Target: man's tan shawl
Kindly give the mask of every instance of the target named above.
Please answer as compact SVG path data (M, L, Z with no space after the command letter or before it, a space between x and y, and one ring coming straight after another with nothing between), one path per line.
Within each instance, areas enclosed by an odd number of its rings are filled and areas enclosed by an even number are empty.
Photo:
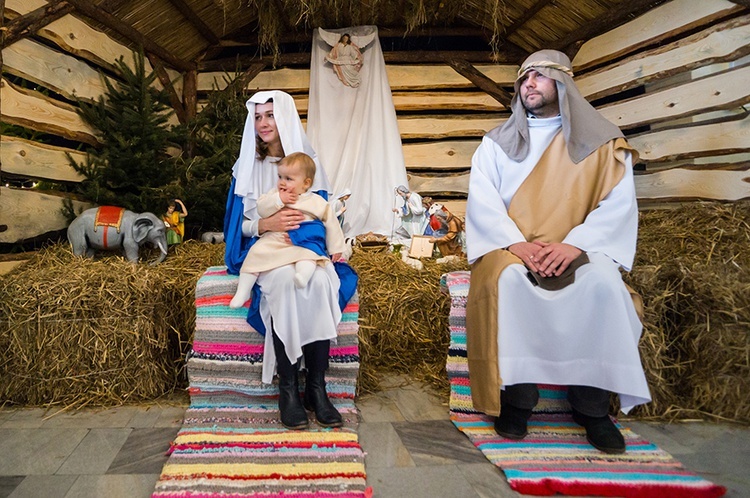
M631 151L634 163L638 153L622 138L609 141L576 165L568 153L563 132L557 134L535 167L516 192L508 209L508 214L528 241L561 242L574 227L583 223L586 217L612 190L624 176L626 151ZM507 249L497 249L483 256L472 264L470 285L466 313L468 363L470 372L472 401L475 409L496 417L500 412L500 389L501 383L498 356L498 280L502 271L512 263L524 264Z

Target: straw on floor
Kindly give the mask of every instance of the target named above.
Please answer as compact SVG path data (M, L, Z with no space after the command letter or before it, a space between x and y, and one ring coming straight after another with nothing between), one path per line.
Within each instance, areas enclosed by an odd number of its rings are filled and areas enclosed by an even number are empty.
M466 356L465 308L470 276L469 272L460 271L446 274L442 283L452 299L449 321L451 340L446 366L451 387L450 402L451 420L491 462L503 470L512 489L524 494L539 495L551 495L557 493L580 496L591 495L603 496L697 498L722 496L727 490L723 487L712 483L689 471L670 455L625 427L620 426L627 445L626 454L611 455L600 452L586 442L584 429L573 422L564 388L544 385L540 390L540 401L529 423L529 434L524 440L514 441L497 436L493 427L493 418L473 410L471 389Z
M356 293L345 309L337 343L331 347L331 365L327 374L329 396L342 414L345 422L341 429L323 429L312 423L310 430L294 431L285 429L279 422L277 385L262 384L260 380L264 338L245 323L246 309L233 310L227 306L236 288L237 277L226 274L226 267L210 267L198 281L196 293L196 328L193 346L187 362L191 402L154 492L153 498L221 497L313 497L351 498L365 496L364 454L358 442L358 415L354 400L359 362L357 333L359 305Z

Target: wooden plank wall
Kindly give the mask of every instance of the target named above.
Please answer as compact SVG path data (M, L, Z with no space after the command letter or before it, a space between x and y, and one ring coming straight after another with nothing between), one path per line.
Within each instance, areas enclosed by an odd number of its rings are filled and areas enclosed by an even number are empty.
M736 200L750 198L750 121L745 110L750 96L750 17L743 8L727 0L674 0L584 44L573 60L578 88L609 119L621 127L642 156L635 179L640 205L645 207L689 200ZM507 110L446 66L388 66L387 71L393 94L411 189L447 202L458 213L464 212L471 158L484 133L507 120ZM294 93L299 110L306 113L309 71L284 68L260 73L248 86L249 91L276 88ZM512 86L516 67L479 65L478 69L501 85ZM210 91L211 83L222 79L218 73L199 74L199 90Z
M573 61L579 88L609 119L621 126L642 157L635 183L641 206L663 205L671 202L700 199L733 201L750 197L750 120L745 110L750 97L750 14L728 0L673 0L618 28L585 43ZM17 42L3 51L3 72L52 91L51 97L13 84L5 79L0 82L2 121L66 139L65 146L50 146L10 137L0 137L0 169L5 177L62 182L81 181L66 159L67 152L80 159L76 144L92 144L98 138L76 115L71 96L96 99L104 89L97 70L104 69L108 78L117 78L111 62L120 56L132 62L132 50L69 14L40 30L34 37ZM455 213L464 213L471 157L484 133L507 119L508 110L446 65L388 65L387 70L393 94L411 189L445 202ZM0 243L14 243L65 227L59 213L62 197L55 193L10 189L0 184L0 227ZM281 68L262 72L248 84L248 90L283 89L293 94L304 118L308 105L309 70ZM503 86L511 88L517 67L506 65L477 65L480 71ZM9 20L45 4L44 0L5 0L5 15ZM220 89L224 78L218 73L198 74L199 94L205 97L216 80ZM181 75L169 72L181 95Z
M88 127L75 112L75 97L93 101L105 92L105 85L100 75L102 70L112 82L117 80L114 61L121 57L133 69L134 54L131 49L71 15L67 15L44 27L32 37L22 39L2 50L3 74L25 80L33 90L12 84L7 78L0 78L0 117L4 123L16 125L44 134L61 138L65 146L53 146L9 136L0 136L0 170L5 178L52 181L58 183L78 182L82 179L69 164L68 153L80 163L86 156L77 149L97 143L96 131ZM60 192L10 188L4 182L0 187L0 243L14 243L66 228L66 221L60 211L66 195ZM10 20L47 4L46 0L5 0L5 17ZM174 82L177 93L181 94L182 77L178 72L169 70L170 79ZM74 199L74 206L79 207L86 205ZM147 70L152 70L147 60Z

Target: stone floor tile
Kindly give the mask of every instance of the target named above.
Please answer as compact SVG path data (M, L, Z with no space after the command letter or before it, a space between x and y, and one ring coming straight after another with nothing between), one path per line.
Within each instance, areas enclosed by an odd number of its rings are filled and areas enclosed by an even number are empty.
M164 428L133 429L106 473L111 474L160 474L164 463L168 460L167 452L180 427L167 427Z
M374 394L365 396L356 400L356 405L360 412L362 422L388 422L403 421L404 418L394 401L386 396Z
M414 468L376 468L367 471L367 485L373 487L373 498L428 498L445 497L478 498L479 496L473 489L461 471L454 465L447 466L419 467L416 472Z
M140 407L128 424L130 428L152 428L154 426L161 416L163 407L159 405L149 405Z
M41 427L45 421L44 419L53 413L55 411L41 408L21 408L13 410L12 415L6 420L0 424L0 428L5 429L13 428L28 429Z
M9 498L64 498L71 487L78 477L74 476L40 475L30 475L23 480L9 496Z
M17 487L25 478L25 476L0 476L0 498L7 498Z
M626 421L620 423L625 427L629 428L635 433L647 440L658 445L662 449L679 459L679 455L689 454L694 451L687 445L685 437L686 431L682 424L677 423L673 424L654 422Z
M129 474L125 475L94 475L80 476L66 494L66 498L149 498L153 492L160 474Z
M39 474L54 474L88 433L88 429L40 429L11 429L1 428L0 433L0 455L4 456L0 461L0 475L13 476Z
M4 408L0 407L0 427L2 427L2 424L6 421L10 419L14 416L17 409L13 408Z
M425 389L415 385L408 385L398 389L385 391L384 395L393 400L406 421L445 420L449 420L449 410L447 404L444 405L437 396Z
M55 474L61 475L66 474L104 474L114 460L133 429L126 428L104 429L97 428L90 430L78 446L65 461Z
M750 449L743 452L724 452L719 450L711 452L698 452L680 456L679 460L685 467L712 482L725 486L728 490L726 496L746 497L750 496Z
M185 412L189 405L166 405L162 407L161 412L154 424L153 427L158 428L178 428L182 426Z
M385 467L412 467L416 466L407 449L401 441L397 433L390 423L386 422L361 422L358 429L359 442L366 454L365 463L366 469Z
M417 466L423 466L446 465L462 463L486 463L487 459L470 441L465 435L458 431L450 420L432 420L419 422L393 422L393 426Z
M520 495L511 489L503 473L499 468L488 461L486 463L464 464L459 464L458 467L475 492L482 498L495 498L516 497Z
M47 419L41 427L45 428L124 428L129 427L129 423L139 409L135 406L122 406L108 409L95 408L86 409L57 413Z

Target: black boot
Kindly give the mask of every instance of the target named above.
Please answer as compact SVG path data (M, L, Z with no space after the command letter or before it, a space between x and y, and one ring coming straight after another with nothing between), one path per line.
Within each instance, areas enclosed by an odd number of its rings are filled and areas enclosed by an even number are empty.
M342 416L333 405L329 399L326 392L325 372L328 367L328 361L330 346L329 340L315 342L302 347L307 369L306 383L304 397L304 405L307 410L314 411L318 424L324 427L341 427L343 423Z
M527 434L527 423L532 413L532 409L523 409L515 407L506 403L501 405L501 411L500 416L495 419L494 428L497 434L505 438L517 440L523 439Z
M588 442L593 446L604 453L613 454L620 454L626 452L626 445L623 437L608 415L600 417L592 417L581 413L573 409L573 418L575 422L585 428Z
M532 414L533 407L537 404L539 396L538 389L536 384L525 383L507 386L501 392L501 409L500 416L495 419L494 426L496 433L505 438L517 440L523 439L527 434L527 423Z
M299 364L297 361L293 365L288 358L283 343L274 333L273 338L274 349L277 360L277 367L279 382L279 403L280 418L283 425L289 429L304 429L308 427L309 423L306 412L301 402L299 394L298 368Z

